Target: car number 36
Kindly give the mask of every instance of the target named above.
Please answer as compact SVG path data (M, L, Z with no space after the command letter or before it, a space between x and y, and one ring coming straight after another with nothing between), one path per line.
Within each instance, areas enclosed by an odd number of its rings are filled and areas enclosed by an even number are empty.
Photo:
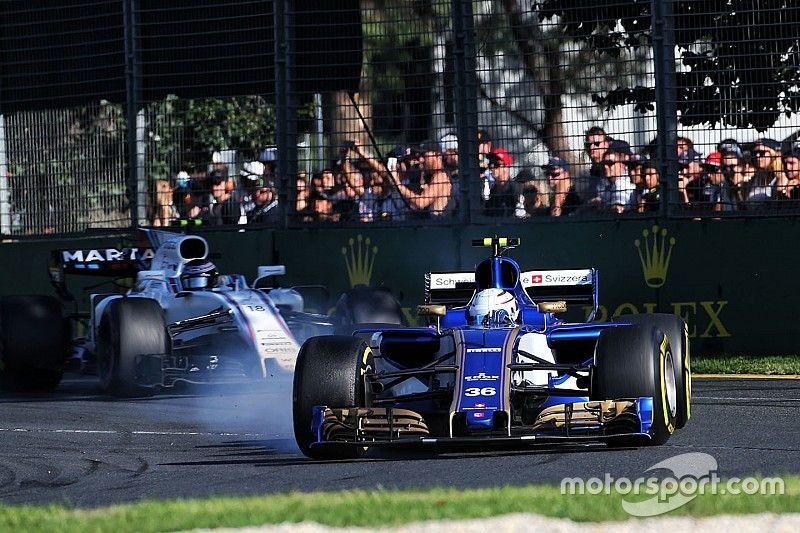
M465 389L464 396L468 397L487 396L492 396L496 395L496 389L493 387L486 387L480 388L474 387L476 388L469 388Z

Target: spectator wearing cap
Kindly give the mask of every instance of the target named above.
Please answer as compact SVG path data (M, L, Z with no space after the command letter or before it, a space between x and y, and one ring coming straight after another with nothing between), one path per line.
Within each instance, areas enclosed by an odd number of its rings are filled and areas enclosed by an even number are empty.
M376 170L371 173L370 181L364 196L361 201L359 207L360 220L364 222L385 221L405 221L408 210L405 203L396 190L391 185L391 181L386 172Z
M453 188L450 178L444 170L442 157L439 144L432 141L426 141L421 144L419 154L420 170L419 193L408 184L402 183L408 179L409 170L402 176L389 175L393 185L401 197L412 208L414 217L425 218L431 217L436 218L452 215L456 207L456 201L453 195Z
M575 189L570 173L570 167L568 162L562 158L554 157L550 157L547 164L541 166L545 173L550 189L551 197L549 214L554 217L571 215L578 209L581 204L581 200Z
M202 210L202 192L199 185L200 179L192 176L185 169L177 173L173 190L173 203L176 207L178 211L178 216L180 220L189 221L199 220Z
M514 214L518 199L519 193L511 179L511 167L513 164L513 158L503 147L498 147L493 150L490 160L490 169L494 178L494 182L490 187L489 194L489 198L484 205L484 214L488 216L497 217L510 217Z
M694 204L703 200L702 192L703 188L702 177L702 156L692 148L678 156L679 169L678 176L678 191L681 205L688 209Z
M459 164L458 149L458 141L457 136L453 133L448 133L440 138L440 146L443 159L443 164L445 172L450 176L451 181L455 182L458 178L458 168Z
M266 177L261 177L256 181L253 191L253 200L254 206L247 216L247 223L251 224L272 225L278 225L282 220L282 218L278 203L277 190L273 181Z
M726 152L734 154L737 158L741 158L743 154L741 147L739 143L736 139L731 138L727 138L722 140L717 144L716 149L719 152L724 155Z
M637 196L644 189L643 172L643 163L647 158L641 154L632 154L627 161L627 167L631 181L637 191Z
M718 212L726 212L736 210L736 204L735 197L728 181L724 175L722 165L722 154L717 151L713 151L707 156L705 162L701 165L704 171L703 200L704 205L700 207L706 207Z
M755 141L752 152L755 171L749 182L746 193L745 204L748 210L764 208L771 199L784 199L783 191L786 187L786 177L783 171L783 163L780 154L780 143L774 139L766 138L761 138Z
M638 212L643 213L660 211L661 201L661 193L660 173L655 163L649 160L643 160L641 164L642 178L642 190L638 200Z
M333 202L329 196L317 191L311 191L309 195L307 207L303 212L299 213L300 219L305 222L340 222L341 214L335 211Z
M589 203L603 211L619 214L636 208L635 189L630 181L625 161L625 154L621 154L609 149L604 154L603 161L605 177L597 184L596 196Z
M255 190L265 177L265 169L264 164L259 161L249 161L244 163L242 168L239 173L239 186L233 198L241 204L241 214L238 223L243 224L248 223L250 218L249 214L255 207Z

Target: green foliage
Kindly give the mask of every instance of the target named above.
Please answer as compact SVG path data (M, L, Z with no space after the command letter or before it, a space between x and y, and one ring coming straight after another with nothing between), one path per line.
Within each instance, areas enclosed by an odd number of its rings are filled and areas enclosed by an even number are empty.
M800 356L757 356L721 356L713 357L709 356L697 357L692 362L692 371L699 374L752 374L775 375L800 375Z
M87 510L74 510L59 506L0 506L0 531L48 532L93 531L125 532L180 531L204 528L239 527L288 523L315 522L334 527L387 527L427 520L483 518L513 513L530 513L590 522L630 519L621 507L623 496L618 494L579 495L562 495L557 486L541 485L524 487L508 487L464 490L436 488L418 491L387 491L383 490L277 494L265 496L187 500L152 501ZM785 493L781 495L724 495L700 494L688 504L672 512L670 516L705 516L767 512L786 513L800 511L800 483L796 477L784 476Z
M740 127L752 127L762 132L772 126L782 114L789 116L800 110L800 42L796 29L800 21L800 7L791 0L730 0L726 2L686 1L669 2L675 13L668 20L674 27L674 38L680 62L676 76L675 100L682 125L718 124ZM599 54L611 57L652 42L650 0L608 3L602 0L542 0L539 19L556 19L561 24L564 34L584 43ZM610 109L625 103L635 103L639 111L651 111L655 92L627 83L606 92L595 91L595 101Z

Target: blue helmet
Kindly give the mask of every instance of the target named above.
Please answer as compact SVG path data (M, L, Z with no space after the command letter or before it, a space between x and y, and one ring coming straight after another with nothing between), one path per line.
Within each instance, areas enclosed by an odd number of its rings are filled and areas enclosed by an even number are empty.
M180 279L183 290L201 290L215 287L217 282L218 274L216 266L211 262L205 259L193 259L186 263L183 268Z

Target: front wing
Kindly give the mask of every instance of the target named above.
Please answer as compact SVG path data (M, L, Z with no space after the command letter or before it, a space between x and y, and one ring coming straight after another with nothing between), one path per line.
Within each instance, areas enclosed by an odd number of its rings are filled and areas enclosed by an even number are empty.
M390 408L332 408L325 406L314 406L312 421L312 431L317 438L311 447L348 444L360 446L423 445L467 445L582 442L589 441L600 442L623 438L630 440L649 440L653 414L653 401L651 397L643 397L634 399L580 402L554 405L543 410L531 426L513 426L510 432L499 433L492 431L470 434L465 436L437 435L431 433L422 415L408 409Z

